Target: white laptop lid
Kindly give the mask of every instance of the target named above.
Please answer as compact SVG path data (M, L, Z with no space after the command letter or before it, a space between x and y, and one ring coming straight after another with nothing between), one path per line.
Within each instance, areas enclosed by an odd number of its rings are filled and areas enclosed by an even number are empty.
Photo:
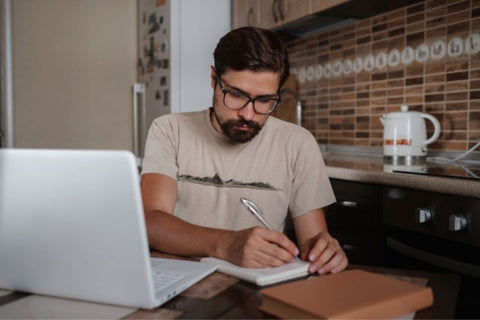
M5 149L0 151L0 287L28 292L130 306L151 308L156 305L151 278L151 269L139 183L139 177L135 159L132 153L124 151L50 150Z

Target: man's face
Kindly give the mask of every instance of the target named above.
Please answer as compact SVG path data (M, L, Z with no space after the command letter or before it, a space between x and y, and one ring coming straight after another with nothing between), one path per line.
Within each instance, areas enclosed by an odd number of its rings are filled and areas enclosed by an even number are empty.
M212 66L211 85L214 90L213 101L214 114L212 113L211 121L215 129L219 132L225 135L234 141L239 142L247 142L257 135L265 123L269 115L255 112L253 103L249 102L244 108L237 110L228 109L224 104L224 95L220 88L219 84L216 80L216 76L214 68ZM233 92L247 95L252 98L260 97L276 97L281 75L275 72L267 71L256 72L248 70L238 71L228 69L224 74L220 76L223 88ZM256 104L261 102L255 102Z

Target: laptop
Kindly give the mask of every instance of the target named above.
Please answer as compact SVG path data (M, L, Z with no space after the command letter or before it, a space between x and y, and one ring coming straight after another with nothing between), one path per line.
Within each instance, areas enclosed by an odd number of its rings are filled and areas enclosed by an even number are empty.
M0 149L0 288L33 293L139 308L152 309L167 301L198 281L215 271L215 267L205 263L172 259L150 258L139 183L139 173L134 155L126 151L30 149Z

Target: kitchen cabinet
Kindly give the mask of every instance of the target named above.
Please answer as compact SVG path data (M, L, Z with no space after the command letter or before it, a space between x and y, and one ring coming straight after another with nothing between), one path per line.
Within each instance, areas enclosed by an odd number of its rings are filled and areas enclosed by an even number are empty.
M314 13L325 10L350 0L263 0L259 1L251 0L232 0L232 24L233 28L245 26L256 26L267 29L272 29Z
M385 240L382 222L382 205L381 201L382 187L378 185L355 182L336 179L331 179L331 183L337 200L335 204L325 208L325 213L329 231L340 243L348 257L350 263L359 264L382 265L382 258L385 246Z
M257 23L257 16L258 12L257 7L257 1L253 0L232 0L232 27L233 29L245 26L255 26Z

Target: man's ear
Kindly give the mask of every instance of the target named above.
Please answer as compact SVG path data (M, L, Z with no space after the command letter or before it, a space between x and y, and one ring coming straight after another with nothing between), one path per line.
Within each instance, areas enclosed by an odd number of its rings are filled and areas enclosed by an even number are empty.
M215 89L216 81L216 73L215 68L212 64L211 69L211 85L212 89Z

